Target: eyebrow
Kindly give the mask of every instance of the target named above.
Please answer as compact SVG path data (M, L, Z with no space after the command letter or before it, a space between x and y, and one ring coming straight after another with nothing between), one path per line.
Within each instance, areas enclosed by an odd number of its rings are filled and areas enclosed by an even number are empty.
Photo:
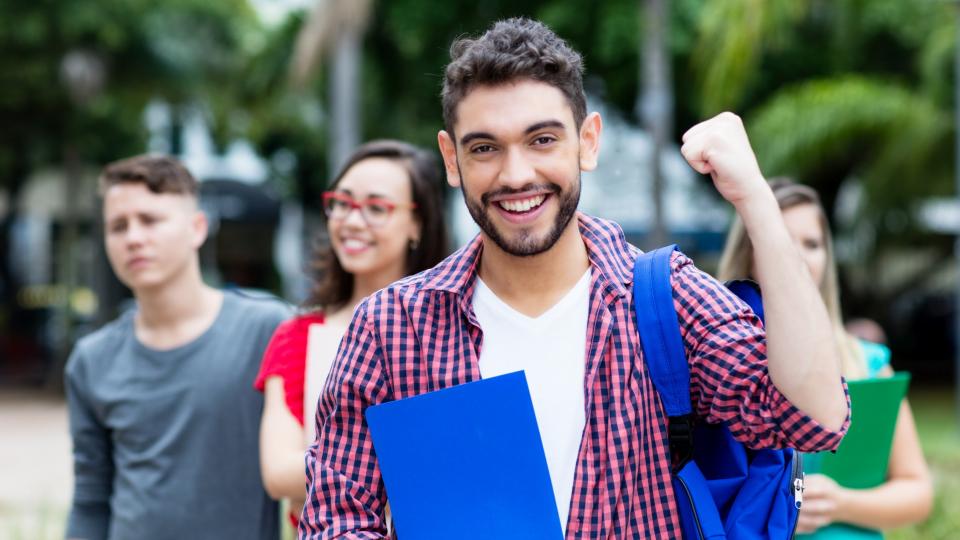
M378 199L391 200L391 197L381 194L374 192L366 194L364 200L371 199ZM333 191L345 193L351 197L356 199L357 197L353 192L353 191L347 188L337 188Z
M528 134L547 128L557 128L564 129L565 127L561 121L552 119L535 123L529 126L524 130L524 134ZM470 132L461 137L460 143L463 147L470 142L477 139L489 139L494 140L497 138L487 132Z

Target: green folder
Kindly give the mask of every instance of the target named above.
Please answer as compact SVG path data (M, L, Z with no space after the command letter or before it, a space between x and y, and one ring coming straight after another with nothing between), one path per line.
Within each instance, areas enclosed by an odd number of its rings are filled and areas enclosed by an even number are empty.
M807 474L820 473L830 477L845 487L859 489L874 487L886 480L892 442L900 405L905 396L910 377L909 373L899 372L891 377L849 381L848 386L851 404L851 425L836 453L823 453L804 455L804 469ZM833 524L809 535L797 535L798 538L821 540L863 540L884 538L881 532L843 524Z

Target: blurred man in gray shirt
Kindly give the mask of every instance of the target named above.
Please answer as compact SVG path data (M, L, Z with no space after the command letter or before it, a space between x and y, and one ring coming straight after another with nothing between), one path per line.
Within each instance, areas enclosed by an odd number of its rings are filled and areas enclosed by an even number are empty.
M278 507L265 493L260 480L257 436L262 397L250 387L273 329L287 316L287 309L277 300L256 300L210 288L202 282L197 252L207 236L207 220L198 207L198 183L178 161L164 156L138 156L108 165L101 176L105 242L111 266L121 281L133 290L138 307L78 342L68 362L65 377L73 442L75 488L66 537L93 540L218 538L241 539L275 539L279 536Z

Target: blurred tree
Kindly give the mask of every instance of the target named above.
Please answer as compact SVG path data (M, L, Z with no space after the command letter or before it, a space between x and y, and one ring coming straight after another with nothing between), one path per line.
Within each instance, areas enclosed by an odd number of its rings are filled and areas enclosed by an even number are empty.
M871 299L860 308L875 312L903 292L935 274L952 249L950 237L929 234L915 219L919 204L931 197L953 193L953 160L943 158L952 154L954 129L952 122L952 62L956 27L949 2L775 0L730 0L705 4L699 13L698 36L690 69L698 82L699 110L705 117L724 109L736 110L747 118L747 126L765 174L788 174L816 187L831 211L841 187L850 179L862 187L863 201L856 213L856 231L857 245L851 265L858 282L848 306ZM913 248L922 243L934 250L930 263L903 277L898 285L877 289L883 256L891 251Z
M233 97L223 91L236 77L246 51L254 47L259 21L245 0L173 0L160 4L143 0L80 0L66 4L49 0L30 2L0 0L0 134L0 187L15 205L0 221L0 308L14 309L18 286L10 272L7 245L19 194L31 171L45 167L60 167L65 173L67 200L90 199L95 196L79 186L80 170L145 150L144 108L150 99L162 99L174 105L174 112L187 103L205 103L215 124ZM59 283L67 288L62 304L61 353L72 345L69 300L76 262L72 252L78 232L78 218L69 204L55 262ZM56 367L47 373L52 382L60 379ZM16 326L21 318L9 317L10 324ZM20 328L10 328L12 336L20 334Z
M352 151L360 142L360 114L358 94L361 82L361 60L363 35L369 22L372 0L318 0L298 36L292 67L294 81L301 86L314 75L322 57L326 55L332 56L331 74L329 78L330 126L328 137L330 148L328 161L330 165L329 174L333 176Z

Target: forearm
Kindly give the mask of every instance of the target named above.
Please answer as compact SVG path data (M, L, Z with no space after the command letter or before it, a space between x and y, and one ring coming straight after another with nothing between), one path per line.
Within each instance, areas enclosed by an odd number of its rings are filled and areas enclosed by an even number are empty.
M856 490L839 488L836 520L879 529L897 527L921 521L926 518L932 508L933 490L931 478L918 439L911 409L905 399L901 405L891 450L887 482L872 489Z
M274 499L288 498L301 501L305 498L306 477L304 456L305 452L303 428L286 407L282 378L272 377L266 381L265 396L265 405L260 428L260 457L262 481L267 492Z
M842 387L839 356L829 317L819 292L792 241L772 192L768 188L760 190L735 205L753 245L756 277L763 292L769 373L774 384L792 403L826 428L839 430L847 416L847 404Z
M306 495L305 485L306 479L303 455L302 451L289 451L285 452L275 452L264 456L263 475L264 486L269 495L276 500L287 498L293 503L299 504L301 508ZM269 462L269 467L265 464Z
M835 520L873 529L887 529L899 527L922 521L930 514L933 496L931 484L928 478L903 478L891 480L875 488L858 490L841 488L839 495Z

